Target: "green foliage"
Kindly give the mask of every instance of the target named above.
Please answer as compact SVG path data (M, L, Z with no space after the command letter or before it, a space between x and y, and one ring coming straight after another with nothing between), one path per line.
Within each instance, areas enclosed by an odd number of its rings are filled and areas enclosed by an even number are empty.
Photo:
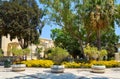
M19 56L23 55L23 50L21 49L19 49L15 47L14 47L9 51L12 52L15 56Z
M40 9L39 8L36 2L34 1L36 0L11 0L8 2L3 2L0 6L0 24L1 28L0 30L0 34L7 36L7 34L10 34L10 38L11 40L15 38L16 37L18 38L18 42L19 41L22 48L27 48L28 45L32 43L38 43L39 40L38 40L41 33L41 30L43 26L43 21L42 23L41 19L43 15L43 11Z
M87 45L84 49L84 54L85 52L86 56L88 56L90 60L92 59L96 59L94 60L99 59L103 59L104 56L107 56L107 50L103 49L102 50L98 50L97 47L91 47L88 43Z
M36 50L36 51L39 55L40 52L41 54L42 48L37 47Z
M28 54L30 53L30 49L29 48L25 48L24 50L23 48L23 54L27 55Z
M52 52L52 49L51 48L47 48L44 50L45 54L48 54Z
M48 0L40 0L40 3L42 3L48 6L45 8L49 14L47 15L50 15L50 21L52 21L56 23L58 25L62 26L63 29L68 32L71 37L77 40L80 46L81 53L83 54L83 46L82 48L83 44L83 41L86 33L84 28L83 23L82 21L84 21L80 18L82 18L82 15L78 13L78 10L81 10L76 8L77 4L78 6L79 1L69 0L52 0L54 1Z
M120 5L118 5L116 6L117 10L116 8L117 11L115 15L115 20L119 27L120 25Z
M85 44L90 43L90 44L95 46L99 49L104 46L104 47L107 46L111 48L112 47L108 44L112 44L112 46L116 43L118 43L118 39L119 39L117 35L115 35L114 20L115 20L114 16L116 13L114 7L115 9L114 2L116 0L103 0L105 1L99 0L38 0L45 6L44 8L46 11L46 13L49 17L50 15L50 20L47 21L52 21L61 26L62 26L62 30L63 29L69 33L71 37L77 40L79 44L81 53L83 53L83 43ZM62 36L61 34L63 33L59 32L61 33L54 33L59 30L54 30L53 33L52 37L57 36ZM58 43L59 46L64 46L63 43ZM64 39L68 37L65 37L65 38L59 37L59 39L60 39ZM55 37L54 39L58 39L58 38ZM61 41L59 40L54 40L57 41ZM119 16L119 12L118 15L116 16ZM119 23L119 18L118 21ZM110 42L111 41L113 42Z
M95 39L96 37L96 45L99 51L101 48L101 36L105 34L103 32L109 29L109 28L113 28L114 26L114 11L115 13L114 6L114 0L108 0L110 1L106 0L103 1L99 0L94 1L92 0L87 0L89 1L85 1L84 6L85 4L83 11L84 9L85 15L84 13L85 18L84 19L85 27L87 31L88 36L90 36L91 33L91 35L94 34L96 35ZM109 6L111 7L108 7Z
M0 57L4 56L3 55L3 51L0 47Z
M16 56L19 56L26 55L30 53L30 49L28 48L22 49L14 47L11 47L13 48L8 51L12 53Z
M51 53L48 54L48 58L54 61L55 64L61 64L61 63L69 54L66 50L58 47L54 47L56 48L52 48Z
M51 36L54 41L55 46L57 46L67 50L69 52L70 52L71 55L75 56L80 55L80 51L79 46L80 46L77 40L70 36L70 34L62 29L60 29L54 28L56 29L52 29L51 32L52 32Z
M108 50L103 49L101 50L100 51L100 55L99 53L100 58L102 58L108 54L107 51Z
M36 53L37 59L40 59L41 58L40 54L42 50L42 47L37 47L36 49Z

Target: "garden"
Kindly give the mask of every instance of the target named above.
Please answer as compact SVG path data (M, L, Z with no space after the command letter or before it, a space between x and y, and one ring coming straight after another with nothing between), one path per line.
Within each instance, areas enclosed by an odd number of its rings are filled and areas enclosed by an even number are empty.
M11 63L14 68L18 67L17 71L18 70L20 69L20 66L26 67L39 67L56 69L56 71L59 67L62 71L65 68L93 68L93 71L98 68L98 70L107 68L111 68L120 67L120 62L116 61L115 58L115 53L119 52L117 47L116 46L120 41L120 37L116 32L116 28L119 28L120 24L120 4L118 4L113 0L38 0L38 2L35 1L37 0L23 0L19 1L15 0L10 0L10 2L4 1L0 3L0 43L1 44L1 39L2 35L7 37L8 33L10 35L10 39L11 41L16 38L18 39L18 43L22 49L18 49L16 45L10 46L12 45L8 45L7 55L8 53L9 57L11 54L16 57L14 61ZM41 59L40 54L42 50L42 48L37 49L36 55L38 59L28 60L27 59L27 55L31 52L29 48L27 47L34 45L38 46L42 45L40 42L40 36L42 33L42 29L46 26L44 25L51 26L59 26L60 28L51 29L51 33L50 36L54 43L54 47L47 48L47 43L43 44L44 50L44 57L42 58ZM2 49L0 49L0 57L3 57L3 54ZM26 70L23 68L21 68L21 70ZM43 34L46 35L47 32ZM101 66L100 68L97 66ZM103 72L105 71L101 71L99 72ZM0 45L0 47L1 48L2 46ZM8 62L10 61L5 61Z
M61 48L57 47L56 48L52 48L51 53L48 53L48 58L45 59L33 60L22 61L21 63L27 64L25 65L28 67L40 67L49 68L53 65L64 65L66 69L67 68L91 68L92 65L104 65L108 68L116 67L120 67L120 62L118 62L114 60L101 60L103 58L100 58L100 60L91 59L92 60L78 60L80 59L76 60L72 58L73 59L69 59L70 56L69 53L65 50ZM101 51L103 52L102 56L99 56L102 57L105 55L107 55L105 50L105 52ZM89 55L90 53L91 52L91 53L94 57L94 53L93 55L92 53L90 50ZM87 51L86 48L85 51ZM90 56L92 57L91 54Z

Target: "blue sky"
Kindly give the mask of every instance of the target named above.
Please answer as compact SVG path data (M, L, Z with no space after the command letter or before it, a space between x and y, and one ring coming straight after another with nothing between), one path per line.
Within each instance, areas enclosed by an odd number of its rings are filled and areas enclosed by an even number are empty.
M42 38L51 39L50 37L51 31L52 29L57 28L61 28L59 26L53 25L52 26L47 24L46 23L42 30L42 33L40 37ZM117 27L116 25L115 29L116 27L115 32L118 36L119 34L120 36L120 27ZM119 5L120 1L120 0L116 0ZM43 6L39 5L40 8L43 8L41 7ZM36 0L38 4L39 4L38 0Z

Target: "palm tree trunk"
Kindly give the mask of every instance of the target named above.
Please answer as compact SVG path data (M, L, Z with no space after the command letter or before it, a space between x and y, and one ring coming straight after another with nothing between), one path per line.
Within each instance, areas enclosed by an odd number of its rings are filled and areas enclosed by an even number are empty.
M100 33L100 29L98 29L97 34L97 47L99 51L101 48L101 38Z

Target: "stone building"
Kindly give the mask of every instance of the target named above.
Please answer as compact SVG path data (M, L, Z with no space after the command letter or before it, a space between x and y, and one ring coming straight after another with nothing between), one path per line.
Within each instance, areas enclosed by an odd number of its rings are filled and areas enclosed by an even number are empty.
M0 48L3 50L4 54L2 55L7 56L8 56L8 55L7 51L8 53L8 46L12 43L18 43L18 39L16 38L11 41L10 39L10 35L8 34L6 38L6 36L2 36L0 39ZM12 54L9 55L10 56L12 56ZM19 47L20 49L20 44Z
M41 53L40 53L43 58L44 54L44 50L47 48L55 47L54 46L54 44L52 40L43 38L40 38L40 44L36 46L37 45L32 44L29 46L28 47L31 51L28 57L30 59L35 59L36 48L38 47L43 49L42 50ZM17 38L16 38L11 41L10 39L10 35L6 36L8 37L4 36L0 37L0 47L3 51L4 52L4 56L8 56L8 49L8 45L11 43L18 43L19 45L18 40ZM12 54L9 55L10 56L12 56ZM19 47L20 49L20 44Z

